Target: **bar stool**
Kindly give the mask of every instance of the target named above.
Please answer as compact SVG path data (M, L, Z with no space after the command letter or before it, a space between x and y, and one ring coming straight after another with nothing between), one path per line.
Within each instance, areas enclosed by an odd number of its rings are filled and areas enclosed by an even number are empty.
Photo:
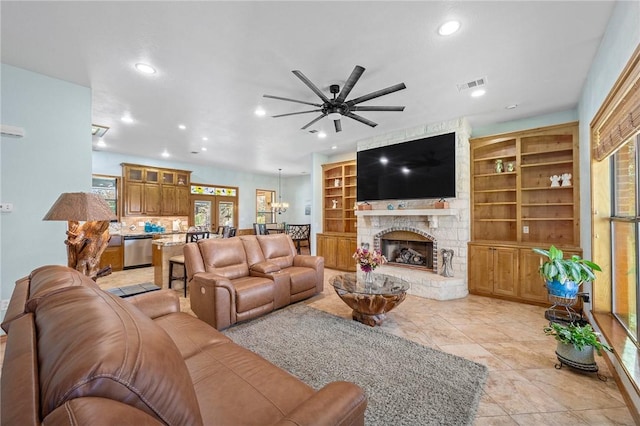
M184 255L176 255L169 258L169 281L168 286L170 290L172 287L172 281L177 280L183 280L184 288L184 297L187 298L187 277L185 265ZM210 232L206 231L200 231L196 232L186 232L185 243L194 242L210 237ZM182 265L183 269L183 276L174 276L173 272L174 270L174 265Z

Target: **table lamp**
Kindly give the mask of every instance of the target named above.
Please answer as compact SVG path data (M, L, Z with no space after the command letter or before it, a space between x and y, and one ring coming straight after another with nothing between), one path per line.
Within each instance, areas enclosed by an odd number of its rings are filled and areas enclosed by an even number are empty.
M100 257L106 248L110 239L109 230L109 221L117 219L107 202L97 194L77 192L79 193L62 193L44 217L43 220L63 220L68 222L67 238L66 242L68 257L68 266L85 274L95 281L99 277L109 275L111 271L111 265L99 271Z

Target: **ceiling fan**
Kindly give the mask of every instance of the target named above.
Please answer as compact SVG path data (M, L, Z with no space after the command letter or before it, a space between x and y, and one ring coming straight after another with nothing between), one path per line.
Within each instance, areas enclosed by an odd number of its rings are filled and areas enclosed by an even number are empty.
M376 123L354 113L358 111L403 111L405 106L358 106L360 103L392 93L407 88L403 82L368 94L348 101L346 99L355 85L362 75L365 69L357 64L341 90L339 85L330 85L330 93L334 95L331 100L299 70L291 71L295 75L315 93L324 103L315 103L270 95L262 95L266 98L274 99L314 106L320 108L313 110L289 113L271 116L275 118L315 112L319 112L322 114L301 128L303 131L327 115L332 121L333 119L336 133L342 130L340 118L344 117L348 117L372 127L378 126Z

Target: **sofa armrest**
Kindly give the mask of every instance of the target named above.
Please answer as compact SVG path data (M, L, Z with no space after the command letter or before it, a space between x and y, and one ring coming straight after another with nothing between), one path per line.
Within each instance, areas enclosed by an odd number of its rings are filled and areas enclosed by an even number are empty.
M231 281L227 278L212 272L204 272L195 274L191 283L190 299L191 303L191 308L198 318L204 321L218 330L220 330L229 326L237 321L236 302L236 298L235 289Z
M250 268L250 272L256 272L262 274L267 274L276 272L280 271L281 268L276 264L272 262L266 261L262 262L260 262L251 266Z
M178 295L174 291L168 290L158 290L137 295L126 298L125 300L131 303L144 313L144 314L152 319L154 319L171 313L180 312L180 304Z
M363 390L355 384L348 382L333 382L328 384L282 419L275 425L280 426L302 425L309 426L332 425L349 426L364 425L364 414L367 404L367 400Z
M306 267L311 268L317 271L320 268L324 267L324 258L320 256L302 255L296 255L293 259L293 265L299 267Z

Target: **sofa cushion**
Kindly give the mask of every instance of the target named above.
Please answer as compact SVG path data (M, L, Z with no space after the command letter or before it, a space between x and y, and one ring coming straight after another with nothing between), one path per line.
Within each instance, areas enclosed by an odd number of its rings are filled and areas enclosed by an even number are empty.
M237 313L246 312L258 307L266 305L274 301L274 282L268 278L256 277L245 277L234 280L233 284L236 294L236 309Z
M239 238L230 238L228 239L207 239L199 241L198 244L205 266L205 271L214 273L229 279L234 279L249 275L249 269L243 245Z
M315 393L313 389L285 371L278 368L247 349L232 344L213 346L185 361L192 375L197 397L200 402L203 420L206 425L223 424L228 425L259 426L272 424L281 419Z
M287 268L287 272L290 276L290 281L291 291L290 289L292 295L316 288L316 270L304 267L293 267Z
M48 295L38 303L35 314L38 339L39 366L42 412L43 418L68 400L88 396L104 397L123 402L142 410L168 424L182 424L197 425L202 424L199 408L189 373L180 353L165 331L129 303L106 292L87 287L72 287L67 290Z
M268 235L256 236L262 250L264 257L264 259L276 264L282 269L287 268L293 265L293 261L296 251L289 236L285 234L276 234L272 235Z
M172 313L156 319L154 322L166 332L179 350L184 360L198 353L207 347L222 344L231 343L230 339L207 324L200 320L186 313Z

